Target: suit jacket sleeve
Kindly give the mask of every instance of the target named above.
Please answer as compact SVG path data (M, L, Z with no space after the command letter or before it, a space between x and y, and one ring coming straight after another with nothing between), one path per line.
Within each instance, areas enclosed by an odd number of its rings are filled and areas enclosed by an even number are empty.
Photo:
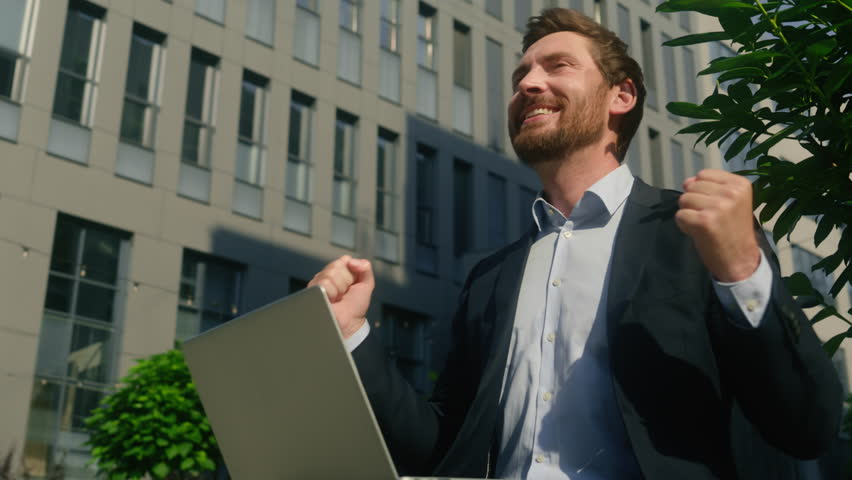
M842 410L842 389L836 372L807 318L795 302L781 279L777 264L762 232L758 232L759 239L773 270L772 295L759 328L743 328L728 320L718 318L710 322L715 346L721 353L723 381L730 382L736 399L746 415L772 444L786 453L797 458L814 458L825 452L836 439ZM716 302L717 315L724 315Z
M459 305L452 325L451 344L444 370L440 376L432 396L428 401L413 389L387 357L380 338L377 334L370 335L352 353L369 400L395 464L400 473L412 475L429 475L450 446L464 418L469 402L467 392L479 381L465 368L464 327L463 317L467 306L467 285L461 293Z

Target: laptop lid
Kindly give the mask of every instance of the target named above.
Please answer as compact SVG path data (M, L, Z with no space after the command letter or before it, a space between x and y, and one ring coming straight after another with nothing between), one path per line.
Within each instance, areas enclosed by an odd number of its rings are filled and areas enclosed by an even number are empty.
M338 327L324 292L318 287L312 287L244 315L185 342L182 347L188 366L230 473L234 480L269 479L344 479L395 480L397 475L351 357L344 347Z

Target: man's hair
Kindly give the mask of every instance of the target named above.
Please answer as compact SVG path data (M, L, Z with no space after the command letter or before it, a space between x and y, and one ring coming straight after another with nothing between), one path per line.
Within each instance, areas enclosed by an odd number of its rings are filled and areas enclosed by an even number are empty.
M526 52L529 47L542 38L550 34L564 31L577 33L589 39L592 47L591 55L609 87L619 84L627 78L632 80L637 92L637 102L632 110L623 115L619 126L616 153L619 162L623 161L630 143L637 130L643 115L643 109L646 92L642 70L638 63L627 54L627 44L616 36L617 35L576 10L557 8L550 8L542 11L539 16L530 17L527 23L527 31L524 36L522 51Z

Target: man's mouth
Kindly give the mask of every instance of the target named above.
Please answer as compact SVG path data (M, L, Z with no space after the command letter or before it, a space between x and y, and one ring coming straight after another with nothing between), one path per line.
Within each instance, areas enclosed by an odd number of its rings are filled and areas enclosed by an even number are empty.
M521 123L524 124L532 120L555 113L559 111L559 108L555 107L547 106L534 106L528 110L522 115Z

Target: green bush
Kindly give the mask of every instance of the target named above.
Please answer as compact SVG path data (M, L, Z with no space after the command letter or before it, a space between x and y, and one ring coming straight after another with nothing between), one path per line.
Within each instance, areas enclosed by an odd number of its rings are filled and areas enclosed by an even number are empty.
M91 434L88 444L92 449L91 454L101 474L110 480L123 480L140 479L146 475L156 479L176 480L197 478L202 472L215 470L221 455L181 352L176 349L139 361L121 381L123 386L114 393L106 397L100 407L93 411L85 423Z

